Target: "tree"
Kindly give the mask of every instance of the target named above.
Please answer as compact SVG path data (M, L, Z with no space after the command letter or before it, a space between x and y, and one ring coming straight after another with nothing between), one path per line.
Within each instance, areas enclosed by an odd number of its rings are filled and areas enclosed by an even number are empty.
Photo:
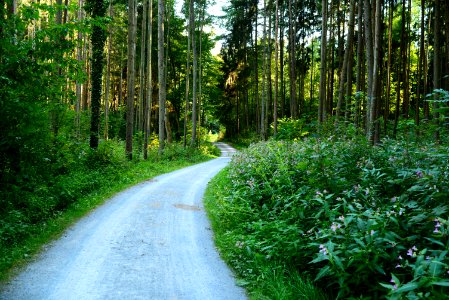
M128 0L128 53L127 76L127 100L126 123L126 154L128 159L132 160L133 150L133 141L134 119L134 107L135 85L135 65L136 43L136 30L137 26L136 17L136 5L135 0Z
M164 56L164 10L165 0L158 0L158 81L159 91L158 95L159 109L159 154L161 155L164 149L165 143L165 129L164 125L165 121L165 110L166 92L166 88Z
M324 121L326 117L327 112L326 95L327 97L326 90L326 69L327 35L327 9L328 5L327 0L322 0L322 21L321 44L321 54L320 77L320 82L319 95L320 93L319 101L318 120L320 123Z
M90 147L94 149L98 148L99 138L100 112L101 102L102 86L103 64L104 66L103 54L106 37L105 29L98 23L105 15L107 9L103 0L88 0L87 4L87 8L93 19L96 19L93 25L91 37L92 49L92 63L91 76L92 80L91 101L91 109L92 113L91 117L90 138Z
M144 138L144 159L147 159L148 155L148 148L149 136L151 132L151 120L152 98L153 89L152 80L152 43L152 33L153 11L153 0L149 0L148 11L148 15L147 30L148 34L147 57L147 82L146 86L147 90L146 95L144 115L144 131L145 129Z
M190 0L189 5L189 26L190 38L193 51L193 61L192 92L192 133L190 146L195 148L196 144L197 119L197 85L198 79L197 81L198 71L198 54L196 44L196 33L195 19L194 0Z

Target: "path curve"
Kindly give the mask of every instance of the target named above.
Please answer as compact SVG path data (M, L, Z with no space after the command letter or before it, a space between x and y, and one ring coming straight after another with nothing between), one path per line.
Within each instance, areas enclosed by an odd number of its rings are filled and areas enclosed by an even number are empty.
M22 299L26 300L43 299L67 300L76 299L184 299L189 300L202 299L246 299L244 290L236 285L232 273L220 258L213 244L211 228L203 208L202 197L208 181L227 165L234 150L221 143L217 147L224 150L222 157L200 164L160 176L119 193L80 221L66 232L61 239L49 245L45 251L19 275L3 288L0 294L0 299Z

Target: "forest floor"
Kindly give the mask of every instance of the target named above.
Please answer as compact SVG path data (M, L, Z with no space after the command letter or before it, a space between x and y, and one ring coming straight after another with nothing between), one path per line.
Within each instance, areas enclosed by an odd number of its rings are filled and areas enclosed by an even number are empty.
M81 220L66 232L62 238L48 245L39 257L10 282L0 289L0 299L153 299L246 299L244 290L236 286L234 276L219 256L214 246L210 225L203 207L202 199L206 185L211 178L227 165L234 150L225 144L216 144L222 151L222 157L154 178L124 191L115 196Z

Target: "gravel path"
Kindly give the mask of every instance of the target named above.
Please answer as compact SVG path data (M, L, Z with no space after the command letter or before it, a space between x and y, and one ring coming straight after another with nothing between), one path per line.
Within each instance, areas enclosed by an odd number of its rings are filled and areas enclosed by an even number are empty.
M62 238L48 246L44 252L20 274L1 290L0 299L22 299L26 300L43 299L67 300L92 299L212 299L246 299L244 290L236 286L232 273L220 258L214 246L209 223L203 208L202 197L208 181L229 162L229 158L235 150L224 144L218 143L224 156L210 161L160 176L122 192L81 220L64 234Z

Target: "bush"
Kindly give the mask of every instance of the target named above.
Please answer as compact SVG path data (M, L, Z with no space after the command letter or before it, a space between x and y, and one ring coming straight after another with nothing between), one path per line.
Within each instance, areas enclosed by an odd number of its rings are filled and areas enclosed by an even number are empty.
M326 140L318 139L308 139L302 142L284 142L274 141L255 145L235 156L229 167L230 188L221 194L220 207L217 217L226 227L231 244L229 259L240 274L251 277L254 272L249 262L287 266L306 276L314 278L316 283L335 297L342 298L354 297L399 299L405 297L412 299L423 297L438 299L446 297L449 285L449 239L448 201L449 197L449 149L445 147L417 146L406 142L387 140L379 147L370 147L363 138L341 141L336 141L331 137Z

